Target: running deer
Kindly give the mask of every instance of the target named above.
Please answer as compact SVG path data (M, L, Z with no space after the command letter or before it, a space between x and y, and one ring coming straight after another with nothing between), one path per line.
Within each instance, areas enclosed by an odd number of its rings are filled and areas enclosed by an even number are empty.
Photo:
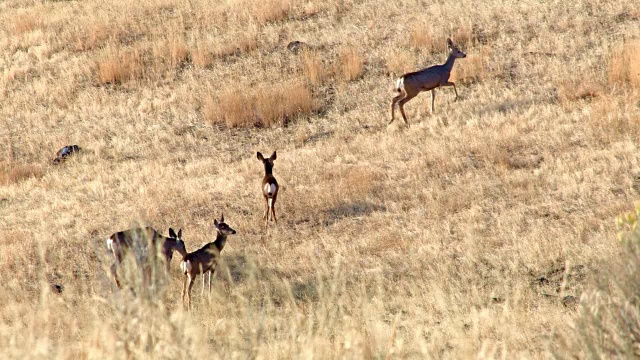
M276 150L270 157L265 159L261 153L257 151L257 158L264 163L265 175L262 181L262 191L265 201L265 212L263 218L265 221L265 226L271 220L277 223L277 219L275 213L275 204L277 197L279 186L275 178L272 173L274 162L276 159Z
M439 87L448 86L453 86L456 97L454 101L458 99L458 95L456 87L454 83L449 81L450 74L457 58L463 58L467 56L454 45L451 39L447 39L447 44L450 52L447 61L443 64L426 68L418 71L405 74L398 79L396 83L396 90L399 94L392 99L391 110L392 118L389 124L394 121L394 108L397 103L405 123L408 124L408 122L403 108L404 104L416 96L421 92L431 90L431 112L434 112L435 89Z
M191 306L191 290L197 275L202 273L203 277L203 294L205 282L206 273L209 272L209 293L211 290L211 278L215 271L220 254L225 245L228 235L236 234L236 231L227 225L224 221L224 217L222 213L219 223L215 218L214 223L217 233L215 241L207 244L201 248L184 256L183 260L180 265L181 270L185 276L183 285L182 298L184 307L185 295L187 294L188 306L189 310Z
M177 234L171 227L169 230L169 237L165 237L151 227L146 227L142 228L134 228L118 232L111 235L107 240L107 247L113 254L116 260L111 267L111 273L118 288L121 288L117 275L117 268L123 261L126 255L132 251L135 256L136 263L144 268L148 266L149 254L161 254L161 258L166 264L166 270L169 271L169 267L174 251L180 253L183 257L187 255L185 244L182 238L182 230L180 229Z

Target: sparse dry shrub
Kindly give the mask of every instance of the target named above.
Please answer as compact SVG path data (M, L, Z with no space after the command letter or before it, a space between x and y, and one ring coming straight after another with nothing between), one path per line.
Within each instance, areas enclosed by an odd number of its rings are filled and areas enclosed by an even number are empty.
M245 54L257 49L258 46L257 35L255 31L246 31L244 32L237 33L227 39L219 41L214 47L213 45L212 54L216 57L225 57L235 55Z
M327 67L323 62L320 53L316 51L312 50L304 50L302 54L302 72L312 85L320 85L324 83L329 77L330 73Z
M565 79L557 83L558 99L564 103L568 103L580 100L590 100L600 96L604 90L602 85L595 81L587 79L582 80L580 79Z
M339 62L341 69L341 73L343 80L347 81L351 81L356 80L361 77L363 72L364 60L361 54L353 47L346 47L340 50L339 57Z
M23 80L27 78L29 73L32 68L30 65L21 66L9 68L4 69L3 76L4 81L8 83L9 82Z
M451 75L451 81L463 84L469 84L481 81L487 78L491 73L488 68L488 62L491 57L491 51L487 48L483 48L478 52L469 54L468 52L466 57L461 59L457 59Z
M386 64L387 73L392 74L395 76L399 76L408 72L415 70L414 57L409 54L405 52L391 52L387 57L385 62Z
M437 53L446 51L447 47L446 42L446 36L443 34L434 35L430 27L423 23L422 24L418 23L411 27L409 35L409 45L416 50L423 50L429 53Z
M223 93L218 96L217 106L219 110L214 110L214 105L209 103L208 110L208 114L210 114L210 120L214 123L224 123L228 127L232 128L237 127L251 127L256 125L255 120L253 99L251 95L245 92L238 91L234 89L226 89Z
M609 96L597 98L591 105L590 120L586 124L598 132L601 139L609 141L622 138L636 138L640 137L640 110L637 105L638 101L637 96L630 95L626 98L622 99L611 99ZM625 109L622 113L619 109Z
M292 82L279 85L277 87L265 86L258 90L255 99L256 109L256 113L259 123L266 126L287 122L297 115L309 114L318 110L318 103L313 97L311 92L307 86L300 82Z
M74 46L76 51L87 51L104 45L109 38L118 38L118 30L111 28L106 24L102 23L95 23L97 24L88 25L88 29L79 29L75 35Z
M34 14L27 13L17 16L13 21L13 28L12 26L13 33L17 35L33 31L44 27L44 23L42 19Z
M213 62L213 54L202 44L199 42L191 52L191 59L194 65L201 68L206 68L210 66Z
M40 165L32 163L19 163L11 161L0 162L0 186L4 186L18 183L29 178L38 178L43 176L43 170Z
M563 338L554 349L557 355L593 359L604 358L637 358L640 344L640 228L637 223L640 216L640 206L633 212L621 215L618 219L618 239L621 244L611 244L618 247L617 257L600 265L595 280L594 289L585 293L580 300L580 307L572 328L576 331L558 335Z
M98 62L98 82L100 85L113 84L120 84L135 79L141 78L144 73L144 66L141 51L138 49L134 49L123 52L119 50L109 50L104 58Z
M470 27L460 26L453 31L451 39L456 45L462 48L466 47L471 45L473 33Z
M264 25L268 23L280 21L286 19L289 15L291 8L289 0L266 0L262 1L251 2L252 6L251 11L251 17L260 25Z
M621 46L615 47L614 48L609 59L608 74L609 85L616 85L625 84L630 86L635 89L640 89L640 39L635 39L629 41Z
M252 90L241 92L234 90L228 90L219 95L217 103L211 95L206 98L203 105L203 116L209 121L215 123L223 123L230 127L272 126L276 124L282 124L291 120L296 116L309 114L319 109L319 103L314 98L308 87L301 82L295 81L277 85L265 85L259 86Z
M170 63L171 67L175 67L189 60L189 51L186 44L182 39L176 37L171 40L170 45Z
M162 71L166 69L171 69L179 66L183 63L189 60L189 51L185 42L181 38L173 37L170 39L166 39L155 44L153 48L153 61L157 71Z

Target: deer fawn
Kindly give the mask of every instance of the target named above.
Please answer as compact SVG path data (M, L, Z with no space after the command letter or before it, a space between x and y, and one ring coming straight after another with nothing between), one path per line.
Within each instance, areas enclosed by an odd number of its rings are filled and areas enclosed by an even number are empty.
M453 86L456 97L455 100L459 99L455 83L448 81L456 58L465 58L467 56L457 48L450 39L447 39L447 44L450 51L447 61L443 64L426 68L418 71L405 74L398 79L396 83L396 91L400 93L392 99L391 110L392 118L389 124L394 121L394 109L397 102L402 116L407 125L408 122L402 106L421 92L431 90L431 112L434 113L435 88L446 86Z
M116 260L111 267L111 274L115 281L117 287L120 288L120 283L117 276L117 268L123 261L125 257L132 249L136 259L136 263L144 267L148 265L149 254L161 254L163 259L166 263L166 270L169 271L170 262L174 251L178 251L183 257L187 255L187 253L180 228L177 235L171 227L169 230L170 237L163 236L154 229L150 227L134 228L112 234L107 240L107 247L113 254Z
M264 163L265 175L262 181L262 192L265 199L265 212L263 218L265 221L265 226L271 220L277 223L277 219L275 213L275 204L277 197L279 186L275 178L272 173L274 162L277 158L275 150L270 157L265 159L261 153L257 151L257 158Z
M228 235L236 234L236 231L227 225L224 221L224 217L222 214L219 222L214 218L214 223L217 233L215 241L207 244L201 248L184 256L183 260L180 265L181 270L185 276L183 285L182 298L184 307L185 293L187 294L188 306L190 310L191 304L191 290L196 278L197 274L203 274L203 293L204 291L204 283L207 271L209 274L209 293L211 290L211 279L217 265L219 256L225 245L226 241ZM187 282L189 283L187 291Z

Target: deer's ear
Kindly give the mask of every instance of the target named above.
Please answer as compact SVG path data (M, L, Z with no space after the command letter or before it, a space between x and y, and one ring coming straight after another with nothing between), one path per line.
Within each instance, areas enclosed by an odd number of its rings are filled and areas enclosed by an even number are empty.
M182 237L182 231L180 228L177 235L178 240L179 239L183 238Z
M223 213L221 213L221 217L220 221L221 223L224 222L224 217Z
M214 225L217 229L219 225L219 224L217 220L218 219L214 219Z
M260 161L264 161L264 159L263 155L259 152L257 152L257 157Z
M175 238L177 237L174 230L171 227L169 230L169 234L171 238Z
M271 160L276 160L277 157L276 152L275 150L272 155L270 157Z
M447 40L447 44L449 48L453 48L454 45L451 39L449 37Z

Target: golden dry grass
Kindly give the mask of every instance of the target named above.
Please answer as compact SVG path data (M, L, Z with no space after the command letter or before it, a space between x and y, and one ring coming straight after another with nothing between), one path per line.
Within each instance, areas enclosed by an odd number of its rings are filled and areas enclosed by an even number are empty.
M494 0L439 3L368 1L248 1L32 1L10 0L0 4L0 155L0 218L0 354L6 358L500 358L605 358L632 354L634 343L619 315L634 288L626 249L616 239L615 216L631 209L638 198L640 119L637 7L634 1L554 3L526 0L510 6ZM211 295L202 296L199 277L193 291L193 313L182 310L178 259L173 259L168 286L155 288L155 298L115 289L107 274L112 260L104 242L111 233L144 222L167 234L169 227L182 228L190 252L214 238L213 221L223 210L228 224L238 231L224 248ZM452 88L436 89L436 114L430 115L428 94L421 94L405 106L412 126L387 125L395 76L446 61L445 39L450 36L468 56L456 61L452 77L458 83L459 101L454 103ZM282 188L276 205L279 223L263 227L260 182L264 173L255 151L267 154L278 149L274 172ZM57 167L48 162L66 144L78 144L86 151ZM297 39L310 45L298 54L287 51L287 44Z
M640 39L634 39L624 43L622 46L615 46L611 51L611 56L609 62L609 71L608 75L610 84L622 84L627 83L638 90L640 87Z
M307 116L320 109L319 101L314 98L308 87L299 81L290 81L282 84L266 84L256 88L246 85L240 89L226 89L219 94L217 101L210 95L205 98L203 109L204 118L215 124L220 122L230 128L239 127L258 127L278 125L282 125L300 116Z

